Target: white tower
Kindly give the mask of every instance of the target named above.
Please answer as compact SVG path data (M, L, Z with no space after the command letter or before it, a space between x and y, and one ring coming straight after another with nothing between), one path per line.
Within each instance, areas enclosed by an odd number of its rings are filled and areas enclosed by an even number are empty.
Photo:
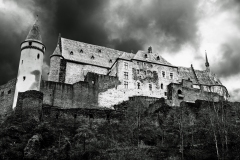
M36 20L36 22L32 27L25 41L21 43L21 53L18 72L16 86L13 105L13 109L15 109L19 92L24 92L28 90L34 90L39 91L40 87L42 72L43 58L46 48L42 42L39 27Z

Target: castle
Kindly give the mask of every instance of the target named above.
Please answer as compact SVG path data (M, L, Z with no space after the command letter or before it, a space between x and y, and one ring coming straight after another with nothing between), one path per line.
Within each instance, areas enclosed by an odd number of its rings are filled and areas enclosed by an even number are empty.
M206 71L195 70L192 65L188 68L175 66L166 61L159 53L157 53L150 47L145 51L139 51L135 54L116 50L104 47L76 41L64 38L59 35L58 42L56 48L50 57L50 67L48 80L42 80L42 69L43 59L46 48L42 41L38 24L36 22L32 27L25 41L21 43L21 54L17 78L10 81L0 87L0 108L1 114L5 113L10 109L15 109L19 102L19 93L23 93L32 90L39 91L42 95L38 105L45 105L63 108L91 108L102 107L111 108L116 105L135 97L141 97L153 101L158 99L164 97L169 105L174 106L179 106L181 101L185 101L193 104L197 99L204 100L219 101L228 97L227 89L223 86L218 78L211 72L208 60L206 54L206 63L205 61ZM31 95L25 95L25 97L31 97Z

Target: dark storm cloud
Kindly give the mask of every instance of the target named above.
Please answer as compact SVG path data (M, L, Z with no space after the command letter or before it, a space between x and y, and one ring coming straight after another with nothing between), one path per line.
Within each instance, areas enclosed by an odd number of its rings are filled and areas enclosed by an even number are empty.
M135 37L138 30L143 35L142 39L146 42L150 39L156 38L159 39L163 38L162 44L157 44L163 46L163 48L173 51L178 51L181 46L186 43L189 43L197 47L197 28L196 23L198 19L196 12L197 8L198 1L186 0L179 0L175 1L169 0L151 0L149 4L144 4L145 1L134 1L134 4L123 3L115 10L114 14L126 23L123 28L121 25L119 28L119 32L121 32L121 38ZM109 27L119 27L113 24ZM141 8L141 4L144 6ZM158 43L158 40L155 41Z
M149 3L138 8L147 1L134 0L131 5L122 1L112 0L34 0L4 0L4 2L12 2L18 5L20 8L28 11L34 16L38 15L41 31L43 41L47 48L45 55L44 62L49 63L49 57L56 46L58 34L61 33L63 37L88 43L110 47L129 52L133 49L134 53L143 48L144 45L152 42L148 42L152 39L156 45L162 46L162 49L168 49L172 51L177 51L183 44L188 43L197 46L196 26L197 18L196 13L197 1L189 0L148 0ZM0 39L0 75L1 73L0 85L17 75L18 63L20 55L20 49L19 45L25 38L31 26L21 25L22 31L17 33L11 31L17 28L19 23L25 23L16 14L12 16L6 15L11 21L6 20L3 16L0 15ZM126 25L119 27L116 20L110 18L110 16L116 16L121 18L126 21ZM111 10L111 3L121 3L117 8ZM116 33L115 39L110 37ZM44 73L47 73L45 65Z
M240 56L240 48L239 43L238 45L239 40L229 40L229 43L223 44L221 46L221 50L220 48L221 53L218 55L222 55L221 60L214 64L212 68L213 68L214 72L220 77L226 77L234 75L240 73L240 62L239 64Z

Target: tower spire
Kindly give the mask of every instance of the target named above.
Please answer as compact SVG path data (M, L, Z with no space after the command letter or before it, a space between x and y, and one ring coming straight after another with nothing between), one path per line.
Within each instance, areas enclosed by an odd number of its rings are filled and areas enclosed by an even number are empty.
M33 40L37 41L42 42L42 39L40 33L40 29L38 23L38 14L37 16L34 24L29 32L29 33L26 38L26 40Z
M210 71L208 70L211 70L209 68L209 64L206 50L205 49L205 53L206 63L205 61L206 70Z

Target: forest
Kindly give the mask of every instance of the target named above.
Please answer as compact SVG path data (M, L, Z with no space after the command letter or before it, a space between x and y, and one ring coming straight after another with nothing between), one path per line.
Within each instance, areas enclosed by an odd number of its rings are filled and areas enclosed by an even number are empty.
M198 101L194 104L182 102L180 107L171 107L166 104L163 98L150 105L143 100L125 102L117 108L125 111L122 119L96 119L85 116L78 116L76 120L70 116L64 115L57 117L50 117L44 116L40 121L29 115L21 115L13 113L0 125L0 159L7 160L17 159L46 160L50 159L53 160L75 160L79 159L88 160L148 160L163 159L167 160L194 159L201 160L214 159L218 160L231 159L240 159L240 112L239 103L223 101L216 103L208 101Z

